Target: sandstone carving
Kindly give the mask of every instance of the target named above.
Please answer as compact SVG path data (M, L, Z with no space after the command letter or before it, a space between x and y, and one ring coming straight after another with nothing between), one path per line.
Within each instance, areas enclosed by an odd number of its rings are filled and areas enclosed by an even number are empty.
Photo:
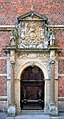
M39 48L43 48L44 46L44 29L42 27L43 22L42 24L41 21L36 21L38 22L34 21L23 21L21 27L21 32L20 30L21 34L21 35L19 43L19 47L22 48L26 47L27 48L37 48L35 47Z

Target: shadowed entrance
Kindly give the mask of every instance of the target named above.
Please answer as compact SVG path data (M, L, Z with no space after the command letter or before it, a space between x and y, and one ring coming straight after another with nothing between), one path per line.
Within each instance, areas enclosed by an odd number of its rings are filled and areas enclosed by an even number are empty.
M40 109L38 110L43 109L44 109L44 76L42 71L39 67L35 66L31 67L33 66L28 66L30 67L25 68L21 75L21 91L20 95L21 93L21 98L20 102L21 106L21 109Z

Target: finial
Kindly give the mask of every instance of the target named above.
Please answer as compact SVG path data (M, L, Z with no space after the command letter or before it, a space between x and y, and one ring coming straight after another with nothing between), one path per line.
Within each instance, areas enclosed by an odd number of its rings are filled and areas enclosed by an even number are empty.
M32 4L31 9L32 12L34 10L34 6Z

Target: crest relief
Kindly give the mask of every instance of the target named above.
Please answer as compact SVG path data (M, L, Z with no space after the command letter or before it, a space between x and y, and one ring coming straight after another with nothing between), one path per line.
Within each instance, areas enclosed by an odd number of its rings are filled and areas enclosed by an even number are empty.
M21 15L18 19L18 31L19 35L18 46L20 48L44 48L46 38L45 40L45 23L47 22L47 18L44 16L33 11L30 12L24 15Z
M47 17L41 14L37 13L33 11L31 11L18 17L18 22L17 26L18 25L17 29L13 30L11 37L11 44L12 46L16 45L18 49L19 48L23 48L21 49L28 48L34 48L39 49L48 48L48 45L53 45L54 43L54 36L53 32L47 25L47 19L48 21Z

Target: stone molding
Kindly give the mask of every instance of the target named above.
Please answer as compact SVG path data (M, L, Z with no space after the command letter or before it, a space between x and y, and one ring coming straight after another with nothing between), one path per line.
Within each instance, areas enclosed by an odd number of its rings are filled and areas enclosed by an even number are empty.
M7 57L0 57L0 60L5 59L7 59Z
M47 27L54 28L60 29L58 28L63 29L64 29L64 25L47 25Z
M0 31L4 31L2 30L6 31L10 31L18 26L14 25L0 25ZM47 25L47 27L58 29L64 29L64 25Z
M58 76L64 76L64 74L58 74Z
M31 61L29 62L28 60L27 62L23 62L25 63L21 65L20 66L18 69L17 73L16 74L16 78L19 79L20 79L20 76L22 72L27 66L31 66L33 64L41 68L44 74L45 79L48 79L48 74L47 69L45 64L41 64L40 62L36 61Z
M47 61L49 57L49 53L43 53L45 52L41 53L36 53L38 54L34 53L28 53L30 54L26 53L21 53L18 55L20 59L23 58L40 58L47 59Z
M58 97L58 101L64 101L64 97Z
M61 57L59 56L60 61L62 59L64 59L64 57Z
M7 74L0 74L0 76L7 76Z
M7 96L0 96L0 101L7 101Z
M0 31L10 31L15 28L17 27L14 25L0 25Z

